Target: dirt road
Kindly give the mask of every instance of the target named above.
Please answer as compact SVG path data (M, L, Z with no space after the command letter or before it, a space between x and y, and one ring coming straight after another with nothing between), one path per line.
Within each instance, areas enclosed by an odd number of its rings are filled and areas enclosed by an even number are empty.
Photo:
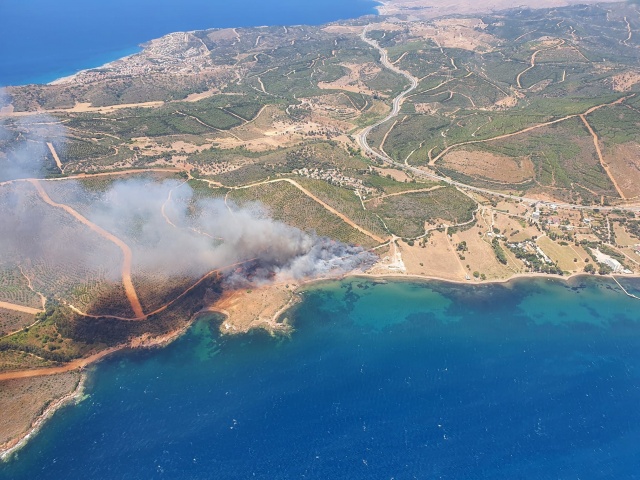
M260 182L239 187L234 187L235 190L251 188L259 185L283 182L289 183L330 212L337 216L353 228L380 243L384 243L385 240L373 233L365 229L354 222L346 216L317 197L312 193L294 180L287 178L280 179L277 179Z
M16 311L29 314L37 314L42 312L44 310L24 306L6 302L0 301L0 308Z
M124 257L122 267L122 279L126 294L133 311L136 317L145 317L144 313L132 281L131 276L132 253L129 247L122 240L93 223L70 207L66 205L57 203L52 200L42 186L37 180L29 180L31 184L35 187L43 201L49 205L63 210L104 238L112 242L120 248Z

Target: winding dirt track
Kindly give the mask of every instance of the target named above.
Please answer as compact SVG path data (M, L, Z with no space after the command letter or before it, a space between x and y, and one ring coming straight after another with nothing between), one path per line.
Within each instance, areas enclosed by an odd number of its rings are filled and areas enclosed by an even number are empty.
M528 202L532 204L540 202L540 199L521 196L469 185L429 171L401 163L386 155L374 150L369 146L367 138L372 129L397 116L400 110L395 108L388 116L378 122L363 129L357 136L358 143L369 157L380 159L385 163L423 178L444 182L466 191L488 194L496 197ZM375 41L366 37L368 26L363 31L361 35L362 40L380 52L380 63L392 71L404 76L411 81L411 85L394 99L394 108L416 88L417 80L409 73L389 64L386 50ZM438 159L454 148L469 144L487 142L516 135L572 118L576 118L580 114L575 114L554 121L532 126L517 132L488 139L463 142L449 146L436 157L430 160L429 165L433 166ZM635 212L640 210L640 204L629 204L625 205L607 206L598 207L603 211L618 209ZM578 210L589 210L594 206L566 203L553 202L559 208L568 208ZM634 93L611 103L596 106L584 112L585 116L602 107L621 103L635 95Z
M169 190L168 196L164 203L162 204L161 209L161 214L167 223L171 226L175 228L178 228L171 220L166 213L166 209L167 205L171 202L171 199L173 191L179 188L187 182L186 180L185 182L183 182L177 186Z
M523 71L518 74L516 78L517 87L521 89L523 88L521 84L521 78L524 74L532 69L536 67L536 57L539 53L557 48L561 46L566 42L563 40L558 44L547 48L536 50L532 55L530 61L530 66Z
M601 165L605 171L620 197L624 200L627 198L617 183L614 177L611 173L608 165L605 161L601 150L600 143L598 136L592 127L587 120L584 114L579 117L591 135L593 139L594 146L599 159Z
M129 247L122 240L93 223L70 207L66 205L57 203L51 199L38 180L30 179L29 182L35 187L43 201L49 205L63 210L104 238L117 245L123 253L124 258L121 270L122 272L122 280L128 300L136 317L145 317L144 313L135 289L132 282L131 275L132 253Z
M28 370L13 371L2 373L0 373L0 381L24 378L29 378L41 376L53 375L67 372L83 368L92 363L120 349L124 348L124 346L117 346L100 352L93 355L70 362L62 366Z

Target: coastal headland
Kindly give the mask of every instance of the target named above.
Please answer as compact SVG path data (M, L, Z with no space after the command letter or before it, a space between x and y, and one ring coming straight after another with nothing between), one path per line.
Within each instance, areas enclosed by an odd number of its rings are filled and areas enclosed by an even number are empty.
M178 337L201 315L222 314L220 332L235 335L260 327L278 336L292 331L286 315L309 283L356 274L379 280L441 280L470 285L532 277L574 279L581 275L636 277L640 274L640 138L640 80L633 8L625 3L578 6L553 1L516 14L502 2L430 6L424 2L398 0L381 5L380 15L323 25L224 29L175 33L152 41L138 54L44 85L13 86L0 101L0 161L12 166L0 172L0 209L6 221L0 277L0 404L13 415L0 432L2 459L22 444L56 408L82 394L81 371L117 350L162 345ZM603 34L597 39L583 33L597 27ZM16 408L16 398L31 404L29 409ZM621 295L634 296L615 280Z

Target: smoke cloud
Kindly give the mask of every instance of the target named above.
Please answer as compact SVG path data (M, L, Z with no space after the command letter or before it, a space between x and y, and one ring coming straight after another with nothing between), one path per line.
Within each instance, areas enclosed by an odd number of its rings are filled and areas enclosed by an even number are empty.
M114 181L106 189L95 191L90 185L71 180L40 183L54 202L70 206L87 219L123 241L132 251L132 274L140 278L198 277L212 270L223 268L227 284L234 287L342 274L371 265L376 257L363 249L309 233L272 219L264 207L256 203L242 206L196 195L188 184L173 180L161 182L150 177ZM119 281L122 253L114 242L100 236L66 212L43 202L34 186L26 181L0 186L0 239L1 263L34 260L54 269L71 269L76 272L100 270L102 276L114 281ZM43 178L48 154L47 141L64 137L64 128L52 119L37 116L17 118L0 126L0 181L27 178Z
M46 143L64 138L65 130L58 120L48 115L41 114L15 117L0 117L0 182L23 178L42 178L48 173L54 172L58 173ZM0 106L10 103L4 91L0 88Z
M91 220L126 239L134 251L134 267L143 271L161 271L169 275L200 275L213 269L247 261L247 264L227 275L227 281L232 284L293 280L343 273L370 265L375 257L362 249L305 232L272 219L260 204L251 204L241 208L232 203L226 204L222 199L197 199L189 185L171 181L160 183L149 180L126 180L116 182L96 203L89 216Z

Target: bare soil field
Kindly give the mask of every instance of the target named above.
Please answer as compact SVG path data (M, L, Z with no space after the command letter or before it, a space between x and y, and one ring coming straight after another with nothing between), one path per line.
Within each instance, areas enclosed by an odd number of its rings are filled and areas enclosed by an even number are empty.
M358 26L342 25L330 25L323 28L322 30L329 33L341 35L339 34L351 34L358 35L362 32L362 27Z
M220 313L226 317L220 326L220 332L228 334L234 334L246 332L253 328L264 328L270 331L287 331L289 327L286 322L278 323L279 316L299 298L293 293L298 284L292 282L288 284L278 284L244 290L236 290L225 293L222 298L213 305L203 310Z
M640 196L640 144L633 142L628 142L614 147L605 152L606 158L611 175L615 178L616 183L628 199Z
M507 236L509 242L513 242L516 243L521 242L525 240L529 240L536 236L540 235L540 233L535 226L528 226L525 228L519 228L510 232Z
M134 108L155 108L164 105L164 102L158 101L154 101L150 102L144 102L132 104L121 104L102 107L95 107L90 103L76 103L73 108L63 109L64 108L56 109L43 110L20 112L15 112L12 106L4 107L0 112L0 116L13 117L29 116L38 114L49 113L111 113L118 110Z
M184 140L180 140L169 143L163 138L135 137L137 138L132 139L131 148L142 156L152 156L164 154L171 152L175 152L189 154L196 153L210 147L211 143L197 144L191 143Z
M471 265L473 270L485 275L487 280L494 280L507 278L513 274L513 271L500 263L496 258L491 245L477 233L483 233L483 229L477 227L461 232L456 233L451 237L454 243L466 242L468 251L460 253L466 258L461 262L465 265ZM470 275L474 272L467 271Z
M390 175L392 179L401 182L409 181L411 178L403 171L398 169L388 168L383 168L373 167L381 176L385 176Z
M332 82L319 82L317 86L321 89L335 89L349 91L356 93L363 93L369 95L375 94L363 81L363 79L369 79L373 78L381 72L381 68L377 65L373 63L359 64L349 64L345 63L340 65L350 72L342 77Z
M338 130L340 134L352 129L353 125L349 123L330 118L329 115L339 110L330 99L336 95L328 95L311 99L305 99L304 104L308 105L316 114L307 116L301 120L295 121L286 115L282 106L271 105L266 107L251 121L234 128L225 135L214 139L213 143L219 148L230 149L241 147L254 152L262 152L290 146L312 137L323 137L318 133L328 128ZM346 116L354 116L357 112L354 108ZM325 115L318 114L319 110Z
M586 264L584 260L589 257L584 250L574 250L575 247L571 245L562 246L545 236L538 238L537 243L546 255L552 260L558 262L558 266L564 271L575 273L584 271L584 268ZM576 262L572 261L575 259L579 260Z
M399 242L399 247L406 270L407 275L421 275L435 277L449 280L464 281L468 273L461 264L459 259L445 233L434 231L423 249L418 242L411 246L403 242Z
M635 264L636 266L640 265L640 254L637 253L639 249L635 248L625 248L619 250L630 260L629 264Z
M637 239L629 235L628 231L623 226L616 222L614 222L612 226L615 234L616 244L624 247L627 246L634 246L639 243Z
M457 171L467 176L485 178L493 181L512 184L524 182L534 177L534 164L528 157L511 157L504 155L487 152L462 150L457 150L449 153L441 160L443 167Z
M35 316L31 313L18 311L14 309L1 308L3 307L0 301L0 336L6 335L31 324L34 322Z
M498 39L483 31L487 26L480 18L451 18L434 21L433 24L427 24L415 23L410 27L411 33L415 36L433 40L442 47L447 48L453 48L474 51L479 51L488 52L492 50L494 45L498 44Z
M517 219L510 216L506 214L495 213L493 217L494 219L493 223L493 227L498 228L502 234L509 238L511 234L519 230L521 231L526 229ZM489 224L485 230L486 231L491 230L491 224ZM539 233L536 229L536 233L539 234ZM490 216L486 218L489 220Z
M640 73L631 71L623 73L611 77L610 79L611 85L613 90L617 92L624 92L629 90L636 84L640 83Z

